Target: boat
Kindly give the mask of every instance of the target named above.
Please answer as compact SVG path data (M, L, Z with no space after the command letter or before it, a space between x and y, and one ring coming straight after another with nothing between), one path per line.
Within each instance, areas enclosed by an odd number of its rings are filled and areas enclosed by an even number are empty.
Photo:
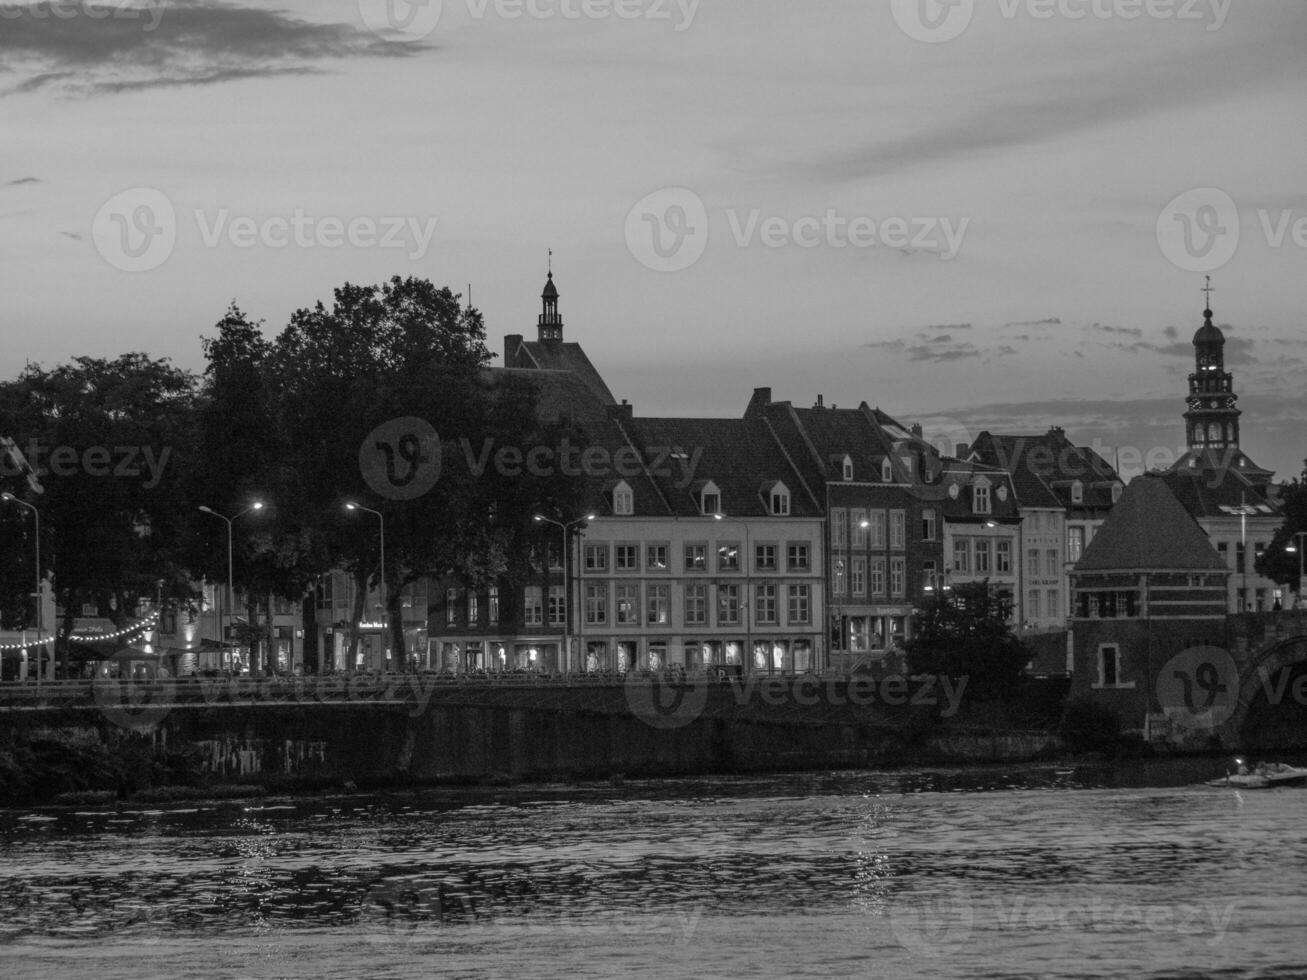
M1237 770L1223 777L1209 781L1207 785L1211 786L1250 789L1272 788L1277 786L1298 785L1307 783L1307 768L1294 767L1283 763L1260 763L1251 769L1240 759L1236 759Z

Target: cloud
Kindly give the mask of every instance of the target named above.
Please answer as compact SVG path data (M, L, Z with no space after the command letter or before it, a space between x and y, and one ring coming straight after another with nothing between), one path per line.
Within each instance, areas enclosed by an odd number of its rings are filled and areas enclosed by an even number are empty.
M1144 334L1142 329L1134 328L1126 328L1115 326L1102 324L1095 322L1089 326L1088 330L1107 333L1127 335L1138 338L1142 338Z
M8 182L5 186L17 186L42 182L39 178L29 176L12 180Z
M350 25L312 23L275 11L207 0L182 0L165 4L155 1L132 8L118 3L105 5L116 15L95 18L82 14L64 18L17 13L25 8L8 6L9 13L0 21L0 61L17 80L0 94L14 95L52 88L70 95L93 95L162 87L209 85L240 79L311 73L325 70L324 63L359 57L411 55L418 46L390 43Z
M917 345L907 348L909 360L915 362L947 363L980 356L981 352L968 342L944 347L937 346Z
M1021 321L1015 321L1004 324L1003 329L1012 328L1022 329L1027 328L1051 326L1061 326L1063 321L1058 317L1052 317L1039 320Z
M1178 329L1174 326L1167 326L1163 332L1166 337L1173 340L1178 339L1179 335Z

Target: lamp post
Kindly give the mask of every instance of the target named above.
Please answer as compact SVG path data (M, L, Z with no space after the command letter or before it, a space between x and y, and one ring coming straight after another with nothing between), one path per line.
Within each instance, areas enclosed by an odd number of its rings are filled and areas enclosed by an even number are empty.
M384 515L378 511L351 501L344 504L346 511L360 511L371 514L377 517L379 521L380 537L380 589L382 612L383 646L383 653L387 664L390 658L390 639L388 609L388 597L385 574L385 538Z
M227 526L227 560L228 568L226 605L227 631L229 634L234 625L233 613L234 609L233 586L233 522L248 513L262 510L265 505L260 501L255 501L248 507L229 518L207 506L203 505L199 506L198 510L223 520Z
M733 519L722 513L712 515L717 522L727 521L741 527L744 533L744 545L741 557L741 567L744 573L744 592L742 608L746 638L743 667L746 674L753 674L755 667L754 662L755 656L752 643L751 614L752 599L750 589L751 550L749 528L748 524L738 519ZM772 654L768 651L768 672L770 673Z
M534 522L547 524L560 528L562 535L562 550L560 557L562 565L564 596L562 630L562 666L565 673L570 674L571 660L569 645L569 631L570 583L567 571L567 563L569 547L569 533L572 528L595 520L596 515L590 514L570 522L564 522L552 519L541 514L536 514L533 518Z
M1307 537L1307 530L1293 533L1294 544L1286 545L1285 552L1290 553L1297 553L1299 560L1299 575L1297 595L1297 607L1301 609L1303 602L1304 558L1304 546L1300 540Z
M43 630L43 598L41 586L42 581L40 555L40 511L33 505L16 497L12 493L4 492L0 497L3 502L16 504L31 511L34 519L35 583L36 626L38 643L37 652L37 675L40 680L42 670L43 648L41 641Z

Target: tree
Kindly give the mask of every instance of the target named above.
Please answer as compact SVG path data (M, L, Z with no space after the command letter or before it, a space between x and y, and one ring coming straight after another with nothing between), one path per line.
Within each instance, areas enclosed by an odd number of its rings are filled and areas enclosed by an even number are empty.
M961 584L950 591L936 592L913 618L913 636L904 644L909 670L912 674L938 674L953 677L968 676L974 689L1006 691L1019 679L1033 655L1032 651L1014 635L1011 628L1012 600L997 592L987 581Z
M1307 539L1295 539L1295 534L1307 532L1307 460L1303 472L1299 477L1280 485L1280 503L1285 516L1284 523L1263 553L1256 559L1254 567L1257 573L1278 583L1291 586L1294 592L1299 592L1300 555L1286 550L1290 545L1295 547L1307 545Z

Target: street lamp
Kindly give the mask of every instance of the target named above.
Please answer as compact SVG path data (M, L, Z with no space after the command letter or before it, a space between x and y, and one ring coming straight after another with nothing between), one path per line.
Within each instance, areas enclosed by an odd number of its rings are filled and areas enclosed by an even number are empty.
M744 545L741 557L741 566L745 576L744 596L742 606L746 636L743 669L746 674L753 674L755 670L755 656L752 639L751 618L752 599L750 585L750 572L752 560L749 525L742 520L730 518L723 513L715 513L713 516L716 521L726 521L737 524L744 531ZM767 656L768 673L770 673L772 661L772 653L769 649Z
M385 536L384 517L381 512L351 501L344 504L346 511L360 511L372 514L378 518L380 527L380 591L382 611L383 649L387 666L390 658L390 639L388 613L388 598L385 574Z
M549 524L559 528L562 533L562 551L560 555L562 566L564 594L562 630L562 655L564 672L570 674L571 660L569 645L569 628L570 584L567 572L569 533L572 528L595 520L597 515L591 514L570 522L564 522L552 519L541 514L536 514L533 518L534 522Z
M231 633L234 623L233 613L234 609L233 586L233 522L248 513L262 510L265 505L260 501L255 501L248 507L229 518L207 506L199 505L198 510L223 520L227 526L227 562L228 566L227 587L227 632Z
M38 648L37 670L39 679L41 672L43 651L40 642L43 631L43 599L41 585L42 578L40 556L40 519L39 510L33 505L16 497L11 493L5 492L0 495L0 500L9 503L14 503L31 511L34 517L35 529L34 545L35 555L35 591L36 621Z
M1293 534L1294 544L1287 545L1284 550L1288 553L1296 553L1299 558L1299 577L1297 594L1298 598L1297 604L1300 608L1303 603L1304 553L1304 547L1299 539L1307 537L1307 531L1301 531Z

